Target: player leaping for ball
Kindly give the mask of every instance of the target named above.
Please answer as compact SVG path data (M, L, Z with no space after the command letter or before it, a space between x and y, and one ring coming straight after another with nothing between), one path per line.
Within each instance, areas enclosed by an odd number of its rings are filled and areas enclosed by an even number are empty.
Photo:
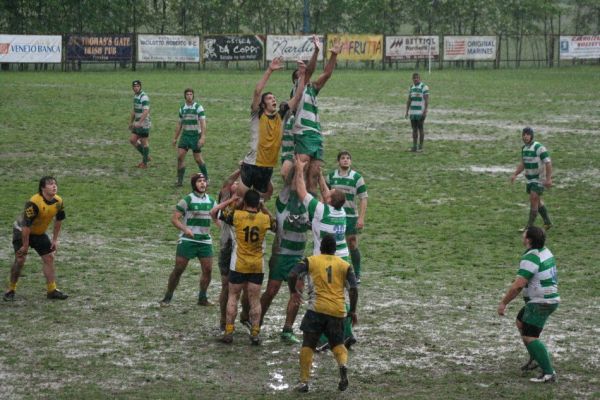
M274 167L277 163L282 139L282 133L283 117L291 110L295 110L301 96L301 92L288 101L280 104L278 109L275 96L270 92L262 92L272 72L283 68L282 59L277 58L272 61L262 77L256 85L251 106L251 116L250 125L251 137L250 150L246 155L240 168L241 183L238 187L238 195L241 199L249 188L253 188L259 192L263 198L268 199L273 189L270 181ZM305 66L302 61L298 61L298 68L302 73L302 77L298 87L304 87L304 74Z
M314 50L311 58L305 70L304 77L306 84L296 110L294 129L295 153L299 155L302 161L308 162L306 183L308 191L313 194L317 194L317 185L319 178L320 168L323 161L323 140L318 107L317 96L330 78L336 66L337 56L341 51L342 45L340 41L335 41L330 51L330 56L322 74L314 81L310 81L311 76L315 69L317 59L321 46L318 36L313 36ZM302 74L299 70L298 78L302 79ZM303 87L298 83L297 88Z

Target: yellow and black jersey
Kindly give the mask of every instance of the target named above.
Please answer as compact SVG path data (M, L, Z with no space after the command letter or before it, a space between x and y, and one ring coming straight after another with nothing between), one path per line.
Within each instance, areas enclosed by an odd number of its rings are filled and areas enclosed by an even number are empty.
M347 283L349 287L356 287L356 283L353 271L349 263L336 255L321 254L305 258L295 271L307 274L307 287L308 301L307 308L310 310L335 317L344 317L346 312L345 303L345 288Z
M56 194L52 200L48 201L39 193L34 195L26 202L23 214L19 217L15 223L15 228L20 229L25 226L30 227L32 235L41 235L45 233L50 223L55 216L58 221L65 219L64 203L61 197Z
M262 212L254 212L243 210L235 210L224 215L224 221L234 227L234 238L230 269L240 273L263 273L264 262L265 242L265 235L268 230L275 230L276 223L269 215Z

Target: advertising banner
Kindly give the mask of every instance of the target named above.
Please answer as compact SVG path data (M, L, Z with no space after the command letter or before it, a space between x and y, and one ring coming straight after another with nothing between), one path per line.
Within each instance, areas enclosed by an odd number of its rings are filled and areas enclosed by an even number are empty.
M314 45L312 39L312 35L301 36L283 35L267 35L266 55L266 59L270 61L278 57L282 57L284 61L309 60L311 57L314 49ZM318 60L323 60L323 50L318 55ZM320 36L321 43L324 43L324 37Z
M331 48L336 40L341 40L342 44L342 50L336 59L341 60L368 60L381 61L383 56L383 35L342 34L327 34L327 49Z
M233 61L252 60L263 61L264 45L263 41L259 36L251 35L208 35L203 37L203 61Z
M139 34L137 41L138 48L137 55L138 62L200 62L200 41L199 36L161 35L143 35Z
M439 60L439 40L437 36L385 36L385 56L386 60L409 60L426 59Z
M593 59L600 58L600 35L586 35L584 36L560 36L560 59Z
M62 36L30 35L10 35L0 34L0 63L60 63L62 56Z
M444 61L463 60L494 60L496 56L496 45L497 41L495 36L446 36L444 39Z
M66 54L67 61L77 60L86 61L130 61L132 57L132 37L128 35L67 35Z

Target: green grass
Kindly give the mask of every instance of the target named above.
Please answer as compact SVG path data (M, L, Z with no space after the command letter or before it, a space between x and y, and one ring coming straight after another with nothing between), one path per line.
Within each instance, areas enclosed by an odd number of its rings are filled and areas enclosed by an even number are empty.
M369 187L369 207L361 244L364 273L359 302L358 346L350 353L350 388L343 398L378 399L600 398L599 366L600 276L597 266L600 211L600 70L583 68L529 70L437 71L422 77L432 90L424 154L409 154L410 127L402 117L411 72L385 71L337 71L320 95L327 169L333 168L338 150L351 150L355 168L364 175ZM175 189L175 151L170 144L184 87L192 86L207 112L208 132L204 154L211 178L210 194L216 195L219 186L248 148L248 104L260 72L172 71L168 72L0 73L0 177L2 181L0 275L7 277L12 258L11 224L43 174L56 174L67 212L57 256L58 284L72 298L58 303L46 301L39 258L31 252L14 303L0 303L0 398L297 398L289 389L298 379L298 348L281 344L279 336L287 294L282 290L266 318L263 347L251 348L239 327L232 348L215 342L219 308L199 308L195 304L199 267L195 260L184 274L170 309L157 307L173 265L177 233L168 220L175 204L189 189ZM533 387L517 368L527 356L513 323L521 301L515 299L506 318L496 317L497 304L515 274L522 247L517 229L526 222L528 207L523 180L508 184L519 157L521 127L533 126L537 139L549 148L553 160L555 187L544 195L555 226L549 233L548 245L558 260L562 305L550 319L542 336L553 356L560 384ZM134 167L140 157L127 142L132 79L141 79L152 104L151 146L154 166L142 172ZM331 354L316 355L312 391L305 398L338 398L336 367ZM289 72L274 74L267 88L283 99L289 92ZM216 302L220 285L216 260L208 298ZM195 168L187 155L188 174Z

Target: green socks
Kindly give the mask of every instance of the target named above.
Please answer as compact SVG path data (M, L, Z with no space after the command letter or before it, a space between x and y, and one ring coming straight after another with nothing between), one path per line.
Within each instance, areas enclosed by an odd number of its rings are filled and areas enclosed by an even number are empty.
M361 273L361 256L360 252L358 248L350 250L350 254L354 272L357 278L360 277Z
M142 156L144 154L143 147L142 145L138 145L137 144L136 149Z
M198 164L198 165L200 171L206 178L208 181L208 174L206 164Z
M206 300L207 298L207 292L205 291L200 290L199 292L198 299L201 300Z
M538 211L542 218L544 222L544 224L548 225L552 225L551 221L548 214L547 210L545 206L541 206Z
M185 166L184 168L178 169L177 170L177 180L178 184L182 185L184 176L185 174Z
M353 336L352 327L352 321L351 317L347 316L346 318L345 316L343 323L344 335L344 339ZM350 309L349 303L345 305L347 313Z
M149 152L150 153L149 147L144 147L142 149L142 153L144 165L148 163Z
M533 341L526 346L528 351L532 356L538 363L542 369L545 374L553 374L554 372L549 354L544 344L538 339Z
M534 223L538 213L538 211L539 210L531 208L533 209L530 209L529 218L527 225L529 227L534 226Z

